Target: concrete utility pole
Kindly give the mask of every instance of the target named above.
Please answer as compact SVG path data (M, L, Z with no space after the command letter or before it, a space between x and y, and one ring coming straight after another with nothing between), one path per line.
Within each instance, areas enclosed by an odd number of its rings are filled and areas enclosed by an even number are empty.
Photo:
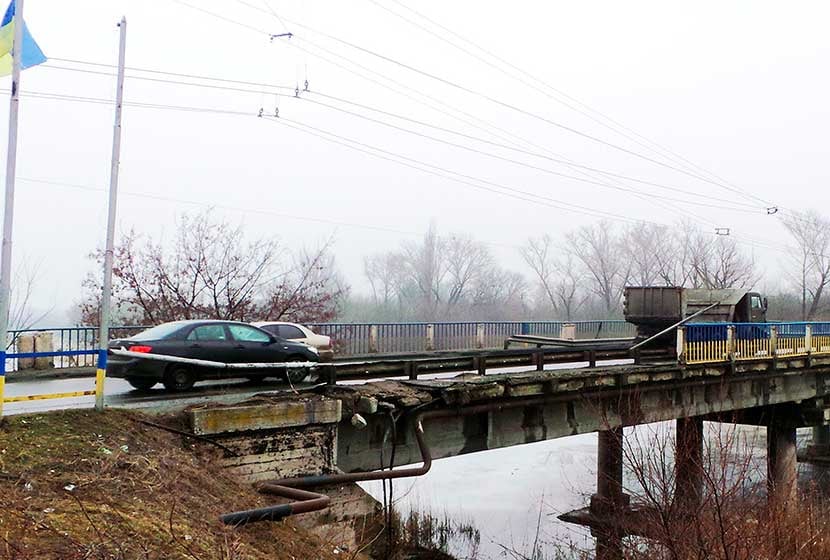
M103 284L99 333L99 351L96 378L96 399L95 408L99 411L104 410L104 387L106 374L108 339L109 341L109 324L111 320L112 276L114 253L114 242L121 141L121 126L125 62L125 54L127 22L123 16L119 24L120 31L119 54L115 114L111 162L106 243L104 259Z
M8 143L6 169L5 198L2 246L0 253L0 359L2 367L0 371L0 416L2 416L6 367L6 353L9 323L12 267L12 241L17 148L20 75L22 60L24 21L23 16L24 0L16 0L14 16L14 33L12 51L12 79L10 101Z

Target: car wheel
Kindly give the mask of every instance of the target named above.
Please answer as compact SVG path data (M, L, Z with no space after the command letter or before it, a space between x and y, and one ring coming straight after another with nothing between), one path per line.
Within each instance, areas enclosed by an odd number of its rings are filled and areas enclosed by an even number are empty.
M193 387L196 380L196 376L192 369L183 365L175 364L168 368L164 375L163 384L167 390L176 392L185 391Z
M125 377L126 381L134 388L140 390L148 390L157 384L159 380L155 379L146 377Z
M302 382L310 373L310 368L306 367L289 367L284 369L282 374L285 380L290 383L293 384ZM288 362L294 362L307 361L303 356L288 356L285 361Z

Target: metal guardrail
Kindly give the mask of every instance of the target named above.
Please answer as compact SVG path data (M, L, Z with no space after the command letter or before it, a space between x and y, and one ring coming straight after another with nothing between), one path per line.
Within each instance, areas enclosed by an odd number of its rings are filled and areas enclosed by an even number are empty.
M315 332L332 337L335 353L339 356L351 356L376 353L392 353L493 348L501 347L505 339L516 334L560 337L565 321L503 321L499 322L446 322L372 323L309 323L309 327ZM13 352L22 334L51 333L51 346L47 351L53 351L55 368L94 366L98 347L98 328L91 326L12 330L8 349ZM636 335L636 326L621 320L600 320L596 321L575 321L576 339L612 338ZM110 327L111 338L119 338L138 333L148 327L131 325ZM18 361L10 355L5 371L18 370ZM46 355L35 350L39 357Z
M794 322L792 323L710 323L688 324L678 329L678 358L682 363L693 364L768 359L779 357L795 357L815 355L830 355L830 322Z
M47 357L47 352L53 352L54 368L95 366L97 352L99 348L98 341L99 330L97 326L82 326L80 327L53 327L10 330L9 335L6 371L18 370L18 359ZM36 356L13 354L22 334L51 333L51 346L49 350L35 351ZM131 325L127 326L111 326L110 331L113 338L128 336L140 332L148 327Z

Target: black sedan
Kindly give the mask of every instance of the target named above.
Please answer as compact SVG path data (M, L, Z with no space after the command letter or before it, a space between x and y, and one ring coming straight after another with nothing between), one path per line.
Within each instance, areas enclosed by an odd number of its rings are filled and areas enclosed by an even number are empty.
M126 379L134 388L147 390L160 381L170 391L182 391L190 389L196 381L242 376L254 380L277 374L292 383L300 382L310 373L310 367L250 368L217 367L217 364L269 364L291 362L318 362L318 350L307 345L282 339L248 324L230 321L192 320L165 323L148 329L131 337L110 341L106 375ZM119 355L112 351L124 349L131 352L185 358L185 360L175 361ZM193 360L209 361L215 364L203 364Z

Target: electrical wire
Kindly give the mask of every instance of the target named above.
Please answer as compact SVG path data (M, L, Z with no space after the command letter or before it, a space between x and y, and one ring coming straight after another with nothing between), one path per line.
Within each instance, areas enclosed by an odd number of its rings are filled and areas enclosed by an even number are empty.
M329 34L322 32L300 23L280 17L270 6L266 0L266 3L272 15L278 19L283 26L287 20L291 24L307 29L312 32L316 33L356 49L381 58L382 59L386 59L390 62L409 69L413 71L422 73L432 78L445 81L449 84L465 90L464 86L460 86L459 84L455 84L437 76L434 76L426 72L410 66L380 54L364 48ZM638 157L651 161L660 166L667 167L688 175L699 180L713 184L740 194L746 195L749 194L739 188L724 184L720 182L711 180L667 164L654 160L643 155L605 141L601 139L592 137L588 134L587 136L601 143L605 143L612 147L620 149ZM239 23L225 17L210 11L200 9L198 10L218 18L223 19L232 23ZM238 2L259 11L263 11L263 9L241 0L234 0ZM495 99L488 99L495 103L501 103L515 110L522 112L523 110L517 107L510 106L510 105ZM355 73L353 70L345 68L340 64L327 60L327 62L332 63L336 66L343 68L350 72ZM549 120L543 117L527 112L528 116L533 116L549 122ZM484 94L470 90L471 93L487 98L489 97ZM761 202L766 203L766 201L753 195L748 195ZM190 7L194 7L180 0L173 0L179 3ZM557 126L566 126L559 123L551 122L550 124ZM573 130L574 133L579 134L585 134L577 130ZM318 54L310 53L320 58L324 58ZM774 213L778 207L771 207L774 211L769 213ZM309 52L305 49L300 49L306 52ZM701 219L700 215L695 217ZM297 46L293 42L292 46ZM683 158L682 157L686 162L692 164ZM311 43L307 39L306 42ZM321 48L318 44L317 48Z
M633 218L566 202L457 172L414 159L351 139L302 123L283 118L266 117L262 119L281 124L364 153L430 174L478 189L540 205L576 213L630 223L644 223L671 229L677 229L674 225ZM184 112L211 113L217 114L258 118L255 114L243 111L211 108L136 102L129 102L124 105L143 108L169 110ZM109 104L114 102L106 99L56 95L37 92L26 92L23 96L40 96L50 99L61 99ZM741 241L741 243L775 250L775 246L763 242ZM791 251L791 247L781 246L779 250ZM227 209L246 210L223 205ZM369 150L380 151L379 155Z
M480 142L573 167L592 171L617 178L628 180L710 200L717 200L734 206L733 201L711 197L698 193L690 193L680 188L669 186L584 165L563 159L552 157L466 134L413 119L326 94L318 93L317 95L407 121ZM506 158L427 135L362 115L342 108L301 97L301 98L325 107L342 112L427 139L544 172L602 187L637 194L644 194L661 199L707 207L724 208L740 212L755 213L758 209L747 205L743 205L754 210L686 200L650 194L606 182L580 178L524 163L510 158ZM210 88L255 94L272 94L275 92L241 88L220 86L211 84L203 84L137 76L128 77L181 85ZM45 67L89 73L111 75L106 73L75 68L47 65ZM268 87L291 90L291 87L266 84L259 84ZM190 75L195 78L217 80L221 79ZM83 61L71 60L76 63L86 63Z
M756 208L749 210L745 208L732 206L726 207L722 204L705 203L647 193L633 189L569 175L496 154L442 139L402 127L345 109L310 99L300 97L309 102L400 131L474 153L549 174L573 180L631 193L646 195L676 202L714 208L724 208L735 211L754 214L763 209ZM685 194L733 204L732 201L710 197L697 193L688 193L682 189L614 173L583 165L570 162L492 142L439 127L435 127L441 130L500 147L521 152L530 155L566 165L590 170L598 173L642 183ZM401 116L401 119L412 120ZM433 126L423 123L418 123L427 126Z
M663 162L590 134L553 120L505 101L498 99L487 94L463 85L375 51L293 20L282 17L284 21L322 36L348 47L423 76L518 113L535 119L573 134L660 166L689 176L701 181L709 183L743 195L747 194L719 181L712 180L671 164ZM758 200L765 203L762 199Z
M397 0L391 0L396 4L413 13L424 20L479 50L514 71L510 72L440 34L404 16L375 0L367 0L371 3L472 57L548 97L579 113L604 127L645 148L668 159L674 159L689 168L696 169L735 188L745 195L754 198L768 206L773 206L771 203L723 179L716 174L696 164L657 142L650 139L615 120L606 114L590 106L571 95L522 69L490 51L467 39L445 26ZM534 81L557 94L553 96L550 92L531 82ZM563 97L572 102L564 101L559 97ZM525 75L533 81L525 80Z

